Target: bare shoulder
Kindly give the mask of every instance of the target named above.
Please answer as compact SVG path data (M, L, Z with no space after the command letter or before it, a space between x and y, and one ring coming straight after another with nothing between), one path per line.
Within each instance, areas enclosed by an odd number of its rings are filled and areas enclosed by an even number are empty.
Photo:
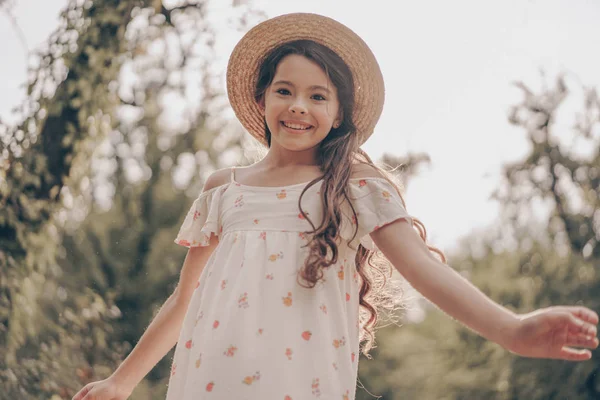
M231 168L224 168L213 172L207 179L204 185L203 191L207 191L225 184L229 183L231 179Z
M355 163L352 168L351 179L366 178L384 178L384 176L378 169L371 165L367 164L359 163Z

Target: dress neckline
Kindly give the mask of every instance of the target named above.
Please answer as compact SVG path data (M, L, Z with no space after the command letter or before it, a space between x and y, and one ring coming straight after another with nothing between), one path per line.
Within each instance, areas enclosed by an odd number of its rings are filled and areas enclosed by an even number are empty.
M288 185L272 186L256 186L243 184L236 181L235 176L235 167L231 167L231 172L230 183L238 187L246 188L252 190L281 190L290 189L298 187L304 187L309 184L313 180L309 181L293 184ZM315 186L324 179L321 177L315 182Z
M275 190L282 190L293 189L299 187L304 187L313 181L308 181L294 184L278 186L260 186L248 185L240 183L235 180L235 167L232 167L231 170L230 184L239 187L250 190L262 191ZM356 181L379 180L386 180L378 177L358 177L356 178L350 178L349 181L352 182ZM318 187L318 184L324 180L321 178L311 187Z
M304 187L312 181L303 182L294 184L279 186L258 186L242 184L233 179L232 178L231 183L235 186L245 188L252 190L282 190L294 188L299 187ZM321 177L315 184L315 186L322 181Z

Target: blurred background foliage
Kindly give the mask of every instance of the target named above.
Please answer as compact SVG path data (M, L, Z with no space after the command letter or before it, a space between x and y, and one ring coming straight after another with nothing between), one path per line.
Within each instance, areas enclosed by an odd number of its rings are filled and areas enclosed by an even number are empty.
M228 165L250 163L259 153L228 111L226 97L219 87L223 72L213 68L219 38L206 0L166 7L160 0L72 0L61 16L61 25L49 39L48 49L32 54L36 67L31 69L27 100L17 108L21 124L0 124L0 397L8 399L69 399L86 382L107 377L134 345L175 284L186 251L172 243L185 213L210 172ZM530 140L526 158L505 167L504 178L495 195L503 210L496 224L463 239L449 263L497 301L520 313L555 304L582 304L600 310L600 101L595 88L574 85L564 76L558 76L537 92L518 82L524 98L509 111L508 119ZM469 331L420 298L410 304L425 311L420 322L405 318L403 327L382 327L372 359L361 360L358 399L468 399L600 399L600 363L597 350L592 361L579 364L518 358ZM165 397L171 354L164 358L133 393L132 399L160 399ZM266 16L244 0L233 0L227 25L242 32ZM429 160L425 154L385 155L381 161L391 166L401 165L404 184ZM566 130L555 125L563 103L580 100L575 125ZM175 104L176 113L164 111Z

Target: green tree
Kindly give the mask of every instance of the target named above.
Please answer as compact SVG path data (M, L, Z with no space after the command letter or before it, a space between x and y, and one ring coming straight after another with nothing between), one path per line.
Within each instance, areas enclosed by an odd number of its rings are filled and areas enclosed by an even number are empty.
M174 267L159 269L183 254L162 254L159 247L173 240L156 239L168 236L190 202L183 196L175 196L186 189L197 194L203 176L222 161L221 153L236 140L237 131L220 119L207 116L219 115L221 94L215 91L214 76L207 73L215 41L214 32L206 17L206 2L186 3L168 9L159 1L95 1L72 1L62 14L62 24L49 40L48 49L36 55L39 63L28 86L28 99L19 109L24 121L15 127L0 124L0 352L0 384L4 398L68 398L86 382L109 374L126 353L143 324L147 324L161 294L175 281ZM201 103L189 104L183 128L169 130L160 124L162 98L186 88L185 72L198 69ZM241 26L261 16L240 1L235 1L230 25ZM155 51L160 42L176 43L178 62ZM124 76L130 68L136 68L142 77L128 87ZM187 180L173 189L172 174L189 169ZM147 400L150 395L143 389L136 395ZM146 273L152 266L157 275L147 278ZM184 166L187 155L198 161ZM118 285L136 279L136 285ZM122 323L124 314L133 322ZM141 171L137 179L132 171Z

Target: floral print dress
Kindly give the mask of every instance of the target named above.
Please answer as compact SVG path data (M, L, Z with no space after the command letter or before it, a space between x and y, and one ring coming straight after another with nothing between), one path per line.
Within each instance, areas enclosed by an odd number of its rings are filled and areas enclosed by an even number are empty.
M369 233L382 226L398 219L410 219L394 187L382 178L351 179L349 191L352 203L358 215L354 218L349 206L345 208L340 237L345 239L339 246L338 262L325 270L323 279L313 288L306 288L297 283L297 274L304 264L308 251L308 236L303 232L312 230L310 224L298 209L298 199L306 183L280 187L258 187L236 183L232 169L231 182L204 192L195 200L176 238L176 243L187 247L208 245L211 234L218 235L219 243L207 262L190 302L174 356L167 396L168 400L248 399L283 400L329 399L344 400L354 399L358 365L359 341L359 295L360 279L354 265L354 259L359 242L369 249L375 249ZM323 214L320 195L321 181L306 191L302 199L302 208L317 227ZM348 244L357 226L358 230L355 238Z

